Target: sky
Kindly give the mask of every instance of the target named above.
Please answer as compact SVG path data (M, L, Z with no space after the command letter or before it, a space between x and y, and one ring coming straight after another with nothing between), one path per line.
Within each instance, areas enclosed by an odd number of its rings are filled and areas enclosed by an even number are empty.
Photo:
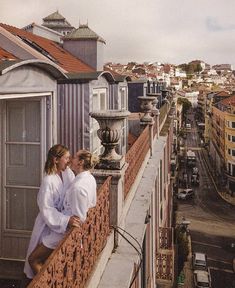
M188 63L192 60L201 60L211 65L225 63L232 64L235 70L235 0L122 0L0 0L0 22L21 28L33 22L42 25L42 19L58 10L68 21L71 25L77 28L81 24L86 24L106 41L105 52L105 62L126 63L132 61L141 62L158 62L176 64Z

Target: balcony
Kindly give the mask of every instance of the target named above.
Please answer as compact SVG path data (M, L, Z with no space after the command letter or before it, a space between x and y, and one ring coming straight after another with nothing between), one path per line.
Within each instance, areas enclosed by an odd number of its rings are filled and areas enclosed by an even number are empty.
M172 283L174 280L174 258L173 237L173 229L169 227L165 228L161 227L159 227L159 248L156 255L156 275L157 283L161 284L162 283Z
M97 203L95 208L90 209L86 222L79 228L74 228L69 231L58 247L53 252L46 262L39 274L38 273L27 288L38 288L65 287L73 288L77 287L81 288L85 287L86 282L90 275L97 259L100 253L106 244L107 239L110 233L109 210L109 193L111 181L111 177L108 177L102 186L99 188L98 192Z

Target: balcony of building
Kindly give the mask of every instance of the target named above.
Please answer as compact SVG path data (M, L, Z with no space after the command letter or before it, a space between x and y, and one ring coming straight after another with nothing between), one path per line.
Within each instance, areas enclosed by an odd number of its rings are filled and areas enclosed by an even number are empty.
M157 284L162 285L172 285L174 281L174 267L175 255L173 241L173 229L170 227L159 227L158 244L158 250L156 254L156 272Z
M114 170L96 169L94 175L102 180L98 182L97 202L96 207L91 209L88 214L86 222L79 228L74 228L67 232L64 238L48 259L39 274L37 274L28 286L28 288L39 288L63 287L70 288L77 287L81 288L86 287L98 287L98 285L94 286L94 281L98 283L109 259L117 244L114 220L118 223L117 206L122 202L121 207L126 214L130 206L131 201L140 181L142 174L146 166L153 147L153 141L156 141L160 134L164 136L171 131L172 118L175 114L170 102L163 104L161 112L161 129L159 115L153 116L153 123L145 125L141 130L139 135L125 156L125 163L121 170L124 171L123 179L119 170ZM166 281L172 284L174 272L174 264L173 235L172 228L159 228L159 248L156 253L156 281ZM138 278L137 273L141 273L138 269L137 261L133 266L132 274L135 280L133 285L138 282ZM122 192L119 201L113 191L115 184ZM145 194L145 192L141 190L141 194ZM171 207L168 202L167 207ZM147 230L144 234L148 235ZM118 185L119 178L121 179Z

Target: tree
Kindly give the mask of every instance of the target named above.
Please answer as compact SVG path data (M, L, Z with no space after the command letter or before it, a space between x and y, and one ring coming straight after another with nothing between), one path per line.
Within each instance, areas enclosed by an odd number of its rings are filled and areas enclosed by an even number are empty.
M183 106L182 110L183 118L185 121L186 117L188 111L192 106L191 102L186 98L181 97L179 98L178 98L177 102L178 104Z
M183 227L177 226L175 230L176 241L178 245L178 269L179 273L183 268L184 264L184 262L188 260L187 259L189 252L189 241L187 235L187 234L184 229L181 228Z

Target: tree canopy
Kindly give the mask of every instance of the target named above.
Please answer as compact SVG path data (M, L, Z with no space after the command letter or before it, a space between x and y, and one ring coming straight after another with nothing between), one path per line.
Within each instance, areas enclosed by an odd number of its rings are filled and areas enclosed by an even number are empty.
M186 98L180 97L177 99L177 102L178 104L183 106L182 111L183 116L185 117L185 116L187 112L192 106L191 102Z
M198 73L202 71L202 68L200 63L195 61L196 62L191 62L187 64L185 64L187 63L181 64L177 67L179 67L186 72L187 76L191 75L192 74Z

